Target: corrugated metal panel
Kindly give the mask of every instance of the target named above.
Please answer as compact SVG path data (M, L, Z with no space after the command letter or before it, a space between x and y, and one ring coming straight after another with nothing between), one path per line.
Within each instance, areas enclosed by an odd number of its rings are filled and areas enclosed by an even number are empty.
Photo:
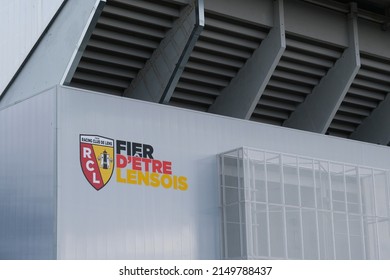
M55 88L33 98L28 99L8 108L0 110L0 225L0 259L56 259L56 167L55 159L56 151L55 142L56 124L55 115Z
M65 0L32 0L28 1L22 0L14 0L12 1L2 1L0 12L0 37L2 41L0 45L0 96L12 78L54 15Z
M202 111L207 111L219 95L222 89L229 85L231 79L235 77L241 68L259 46L261 42L268 34L268 29L253 23L225 16L208 11L205 11L205 27L198 40L169 103L170 105Z
M174 21L179 17L180 11L185 4L168 1L114 0L108 0L87 45L84 53L73 77L69 85L73 86L118 95L122 95L125 89L127 89L139 71L145 64L164 37L167 31L172 28Z
M327 132L327 134L348 138L356 129L372 112L385 98L388 93L390 93L390 62L367 54L361 54L361 67L353 83L336 114Z
M278 125L283 125L283 122L288 119L291 113L299 106L318 84L341 55L343 49L326 43L308 39L290 34L286 34L287 47L276 69L251 117L251 120Z

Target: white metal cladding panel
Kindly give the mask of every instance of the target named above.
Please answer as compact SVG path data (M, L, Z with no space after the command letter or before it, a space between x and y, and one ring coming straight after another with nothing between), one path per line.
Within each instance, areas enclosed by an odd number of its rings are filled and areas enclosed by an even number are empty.
M0 235L0 259L55 259L55 203L56 199L55 182L55 131L54 126L55 90L53 89L45 93L29 99L10 107L0 110Z
M42 33L64 0L14 0L12 1L2 1L2 6L0 10L0 36L2 40L0 47L0 96L7 85Z
M59 94L58 181L58 259L211 259L220 258L220 211L219 213L217 154L242 146L246 146L275 151L387 169L390 165L390 151L388 147L383 147L311 133L176 108L69 88L61 87ZM115 172L109 183L102 190L97 191L88 183L81 170L79 151L79 134L93 134L115 139L149 144L153 146L155 159L171 161L173 174L187 176L189 187L187 191L183 191L126 184L116 182Z

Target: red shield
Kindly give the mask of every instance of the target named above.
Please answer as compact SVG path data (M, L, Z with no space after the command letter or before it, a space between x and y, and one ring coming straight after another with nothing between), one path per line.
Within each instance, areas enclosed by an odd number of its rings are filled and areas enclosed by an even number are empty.
M87 180L96 190L100 190L107 184L111 177L113 173L114 167L114 140L109 138L104 137L95 135L80 135L80 161L82 170L84 175Z

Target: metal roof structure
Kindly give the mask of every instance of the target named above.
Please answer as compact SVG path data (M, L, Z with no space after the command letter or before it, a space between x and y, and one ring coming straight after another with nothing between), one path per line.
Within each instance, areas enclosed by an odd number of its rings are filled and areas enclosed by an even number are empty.
M386 121L390 116L390 30L390 1L373 0L369 1L325 0L226 1L218 0L108 0L94 3L95 9L86 25L61 83L71 86L126 97L139 99L277 125L386 145L390 144L390 130ZM75 1L69 0L67 6L76 5Z

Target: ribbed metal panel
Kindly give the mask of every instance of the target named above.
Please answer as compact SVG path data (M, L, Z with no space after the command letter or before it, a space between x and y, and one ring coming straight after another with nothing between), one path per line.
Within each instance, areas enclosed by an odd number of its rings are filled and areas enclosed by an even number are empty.
M202 111L207 111L220 93L221 90L228 86L232 78L236 76L238 72L248 59L259 46L262 40L267 36L268 30L256 24L213 13L209 11L205 11L205 27L191 55L177 86L169 103L170 105Z
M251 120L273 124L282 125L285 120L289 118L290 114L305 100L306 96L310 94L314 88L326 74L340 56L343 50L339 47L290 34L286 34L287 47L285 52L263 94L251 117Z
M62 0L52 0L48 1L36 0L15 0L11 1L2 1L0 12L0 32L2 39L0 46L0 97L7 86L29 53L64 1Z
M348 138L353 131L362 123L365 118L369 116L372 112L386 96L390 91L390 61L383 60L367 54L361 54L361 68L353 83L336 114L327 132L328 134L341 137Z
M175 20L179 17L180 11L183 7L184 3L172 1L118 0L108 0L93 32L70 84L72 86L118 95L122 95L145 64L166 34L172 27Z

